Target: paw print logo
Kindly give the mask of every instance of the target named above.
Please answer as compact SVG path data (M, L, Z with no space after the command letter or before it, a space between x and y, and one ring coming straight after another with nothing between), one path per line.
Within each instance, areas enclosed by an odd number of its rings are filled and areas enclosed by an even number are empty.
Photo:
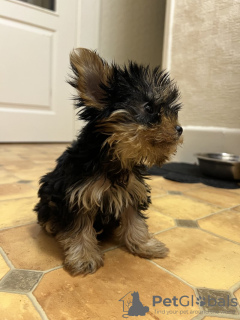
M204 306L206 304L205 297L202 297L201 296L197 297L196 305L197 304L200 306Z

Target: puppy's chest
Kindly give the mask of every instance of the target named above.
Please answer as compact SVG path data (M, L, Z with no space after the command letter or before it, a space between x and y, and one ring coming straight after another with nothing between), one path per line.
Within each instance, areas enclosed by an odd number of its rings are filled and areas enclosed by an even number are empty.
M148 187L144 181L140 181L134 174L129 174L128 179L124 179L121 183L117 181L115 182L111 181L103 176L94 181L88 181L84 184L72 190L70 194L70 204L77 203L79 207L87 211L92 210L97 210L101 209L104 214L113 214L117 219L121 213L125 208L129 206L133 206L136 208L147 205L148 199Z

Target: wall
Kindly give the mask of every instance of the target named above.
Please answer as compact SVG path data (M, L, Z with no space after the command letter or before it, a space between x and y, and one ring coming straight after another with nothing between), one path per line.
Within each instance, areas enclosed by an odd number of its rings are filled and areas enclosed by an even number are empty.
M99 44L99 52L109 61L115 60L118 63L122 64L132 59L140 63L149 64L149 63L153 66L160 65L162 60L163 36L164 23L165 5L165 0L101 0L100 17Z
M76 36L78 40L76 46L79 47L84 47L95 50L95 49L109 62L114 61L121 64L127 63L130 58L139 63L150 64L153 66L161 65L162 59L165 7L165 0L81 0L81 5L79 6L78 19L79 23ZM75 124L76 134L82 128L83 122L76 120Z
M240 153L240 40L240 0L182 0L180 1L172 1L172 8L171 37L170 67L172 76L176 79L181 90L184 107L181 113L181 122L185 128L185 144L176 159L190 162L194 161L193 152L207 151Z

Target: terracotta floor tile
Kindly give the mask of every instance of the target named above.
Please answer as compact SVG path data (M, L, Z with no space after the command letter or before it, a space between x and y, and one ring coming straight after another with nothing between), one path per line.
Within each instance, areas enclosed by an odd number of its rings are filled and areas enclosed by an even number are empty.
M43 173L45 174L48 171L53 170L56 165L55 159L53 160L48 160L44 161L38 160L33 160L33 161L36 166L36 168L40 169L44 171L47 171Z
M162 189L152 188L151 191L151 197L152 199L155 198L159 197L163 195L167 195L167 192L166 191Z
M170 216L174 218L183 219L194 219L202 217L218 211L221 209L221 208L214 205L206 204L190 198L179 195L170 195L152 199L152 205L160 212Z
M1 280L10 269L5 261L1 255L0 256L0 278Z
M153 233L167 229L175 226L175 224L174 220L170 217L164 215L153 209L149 209L146 214L149 217L146 221L149 227L149 232Z
M150 181L157 180L163 177L155 175L150 175L150 179L151 177Z
M36 195L36 191L34 188L27 184L17 183L10 183L8 184L0 184L0 200L15 199L19 198L35 196Z
M12 154L18 154L23 155L27 154L26 155L30 153L30 151L39 148L43 148L41 147L45 144L27 144L18 143L14 144L1 144L0 146L0 150L4 150L4 152Z
M19 179L11 173L1 167L0 168L0 184L6 184L10 183L17 182Z
M1 300L0 309L1 319L4 320L15 320L19 319L26 320L41 320L41 318L39 314L36 310L27 296L23 295L3 292L0 292L0 302Z
M14 158L13 160L8 162L4 167L6 169L10 172L18 173L22 171L23 170L32 170L36 168L36 165L33 161L21 159L22 160L16 161Z
M159 176L153 176L151 181L153 204L148 211L150 217L147 221L150 232L165 231L155 236L167 244L170 250L168 258L153 260L159 265L196 286L221 290L228 289L240 281L240 246L218 237L220 235L239 242L240 189L228 190L209 187L202 184L184 184L171 181ZM121 319L123 315L123 302L118 300L133 291L138 291L142 304L149 307L151 311L141 318L154 320L193 319L199 312L196 305L194 314L179 314L180 308L170 307L175 314L168 315L154 312L171 309L160 305L152 306L152 295L159 295L164 298L185 295L194 295L192 289L147 260L130 255L123 247L115 249L119 244L116 238L112 237L100 243L102 250L114 249L105 252L105 265L93 275L72 277L61 268L45 274L34 293L46 312L49 320L90 319ZM36 223L29 224L37 219L32 209L36 202L39 178L55 167L55 161L66 148L67 144L0 144L0 228L11 228L0 231L0 245L14 266L27 274L29 270L45 271L62 265L63 253L55 239L45 233ZM0 292L0 318L5 320L20 319L26 320L41 319L38 313L27 296ZM9 272L9 268L0 254L0 279ZM198 218L203 218L197 221L200 225L216 235L212 235L197 228L196 222ZM220 318L213 317L209 314L203 314L205 320L229 319L228 317ZM232 206L236 208L204 218L206 216ZM240 288L235 294L240 304ZM175 227L176 221L182 227ZM139 320L140 316L130 318ZM23 183L17 183L20 179Z
M169 180L162 177L158 177L157 179L156 177L149 182L149 183L151 187L161 189L167 191L178 191L182 192L193 189L203 187L204 185L200 183L193 184L187 183L182 183Z
M0 150L1 154L0 163L1 166L9 165L8 164L13 161L16 162L24 160L19 156L15 154L8 153L4 153L4 151Z
M44 160L42 161L49 160L53 161L57 158L66 150L66 148L69 144L53 145L49 144L51 145L47 145L37 146L39 147L34 146L30 148L31 153L30 151L28 154L21 154L22 157L31 160L37 161Z
M0 232L0 242L3 249L9 258L13 265L17 268L21 269L38 270L43 271L58 266L62 265L63 257L63 253L54 238L46 234L38 224L33 224L5 230Z
M228 210L223 212L222 212L200 220L199 219L198 223L200 227L206 230L210 231L214 233L222 236L229 239L240 243L240 214L237 212L232 210Z
M228 191L230 191L234 193L240 194L240 187L237 189L232 189ZM240 186L240 183L237 184Z
M180 297L183 295L194 296L193 290L174 277L163 271L148 261L134 256L120 249L116 249L105 254L105 265L101 268L93 275L72 277L62 269L59 269L46 274L34 292L35 296L42 307L47 314L50 320L64 319L79 320L80 314L83 319L121 319L123 314L128 312L123 312L123 301L118 301L131 291L139 292L139 297L142 304L150 309L143 319L162 319L162 315L155 314L155 310L162 310L164 306L160 305L153 307L152 303L153 295L158 295L165 298ZM172 307L170 308L178 313L170 316L165 315L163 319L179 320L179 313L187 307ZM183 314L180 319L191 319L193 315L187 314ZM198 307L194 305L191 309L197 311ZM131 319L137 319L140 317L131 317ZM71 301L71 308L68 306Z
M31 197L29 198L25 198L13 200L6 200L0 201L0 229L5 228L22 225L32 222L36 222L36 215L33 211L34 206L37 202L37 197Z
M174 273L194 286L218 289L228 289L235 284L240 281L240 246L212 235L208 234L201 230L188 228L174 228L174 229L164 232L156 236L161 241L171 250L167 258L155 260L156 263Z
M9 155L20 155L21 157L30 158L34 156L34 155L45 154L49 154L49 155L63 152L70 144L62 143L57 144L53 143L45 144L46 143L36 144L20 144L16 143L18 144L0 144L0 150L2 154Z
M186 191L188 192L184 193L193 197L213 204L218 205L224 208L228 208L240 204L240 196L237 194L232 192L225 189L216 188L210 187L203 187L205 188L201 188L190 191Z
M154 197L158 197L162 195L167 194L167 191L162 188L160 184L160 182L162 178L151 176L151 179L147 181L147 182L151 189L151 195L152 199Z
M34 180L39 181L40 178L49 171L47 168L41 168L42 167L38 168L28 169L23 169L13 173L20 179L18 180L30 180L30 181Z
M240 206L238 206L232 209L232 210L240 213Z
M62 250L55 239L42 230L40 226L36 224L32 224L23 226L0 231L0 242L2 247L15 267L22 269L39 270L44 271L62 265L64 257ZM102 251L106 250L119 245L119 243L115 237L99 242ZM9 238L14 241L9 242ZM33 218L34 216L34 212L32 212Z
M39 188L39 184L40 176L39 179L32 180L30 184L34 189L36 194L37 195Z

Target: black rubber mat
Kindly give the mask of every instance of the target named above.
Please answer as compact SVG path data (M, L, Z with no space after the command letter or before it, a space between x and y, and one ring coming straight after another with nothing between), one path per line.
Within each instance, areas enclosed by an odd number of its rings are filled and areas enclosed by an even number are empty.
M164 165L160 168L155 166L148 170L149 174L154 175L162 176L166 179L178 182L187 183L202 183L209 186L221 188L231 189L235 189L240 188L240 183L236 181L221 180L206 176L202 174L198 165L191 164L185 163L177 163L173 162Z

